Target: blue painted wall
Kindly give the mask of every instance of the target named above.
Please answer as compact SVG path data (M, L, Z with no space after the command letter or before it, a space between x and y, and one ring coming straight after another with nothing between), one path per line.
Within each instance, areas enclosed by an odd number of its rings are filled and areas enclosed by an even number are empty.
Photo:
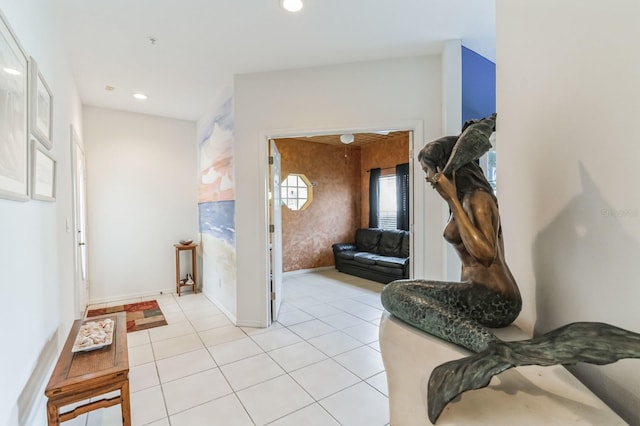
M496 80L495 63L487 59L473 51L463 46L462 49L462 123L470 119L487 117L496 111Z

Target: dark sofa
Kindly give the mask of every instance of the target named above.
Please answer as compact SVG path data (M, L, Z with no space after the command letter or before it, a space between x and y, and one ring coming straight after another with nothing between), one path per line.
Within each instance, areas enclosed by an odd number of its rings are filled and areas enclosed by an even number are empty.
M356 230L355 243L340 243L332 245L336 269L342 272L387 284L393 280L409 278L409 269L410 241L409 232L400 230L392 230L373 228L362 228Z

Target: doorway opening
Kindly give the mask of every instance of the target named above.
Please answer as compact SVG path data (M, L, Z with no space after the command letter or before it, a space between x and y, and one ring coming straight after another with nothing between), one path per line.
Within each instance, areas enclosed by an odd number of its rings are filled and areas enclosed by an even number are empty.
M413 130L353 132L353 141L347 144L340 140L344 132L305 136L280 136L269 139L270 154L274 143L280 157L280 182L284 182L288 176L304 176L313 195L304 205L304 209L294 209L281 202L280 218L272 217L274 192L278 190L281 197L289 196L273 186L273 175L269 179L269 262L269 275L272 306L272 321L276 321L279 308L276 301L280 298L282 273L289 273L334 267L332 244L336 243L353 242L356 229L369 227L369 170L376 168L382 169L381 177L395 184L395 171L398 164L409 164L409 171L413 166L412 156ZM393 196L383 190L380 197L385 205L382 219L376 227L392 227L387 206L397 202L386 199ZM274 249L274 243L279 236L281 247ZM280 250L280 260L273 257ZM413 214L411 210L409 224L412 223ZM280 266L282 270L274 272Z

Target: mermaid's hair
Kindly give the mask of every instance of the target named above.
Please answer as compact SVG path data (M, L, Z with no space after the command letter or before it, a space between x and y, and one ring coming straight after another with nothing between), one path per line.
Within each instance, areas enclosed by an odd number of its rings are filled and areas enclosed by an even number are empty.
M481 168L474 162L469 162L458 169L455 174L455 181L458 198L462 201L465 194L478 190L482 190L490 194L497 201L493 193L493 189L487 180ZM443 170L448 161L459 136L446 136L425 144L427 145L419 152L418 159L425 171L427 170L425 165L427 165L436 171L439 169ZM453 176L446 176L451 179Z

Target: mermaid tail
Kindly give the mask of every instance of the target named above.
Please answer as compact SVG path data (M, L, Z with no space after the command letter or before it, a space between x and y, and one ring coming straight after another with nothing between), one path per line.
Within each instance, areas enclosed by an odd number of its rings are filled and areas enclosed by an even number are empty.
M510 342L493 342L483 351L465 358L448 362L439 366L433 370L428 383L428 415L431 422L435 423L445 406L458 395L466 391L486 387L493 376L513 367L531 365L549 366L554 365L570 365L582 362L599 365L609 364L625 358L640 358L640 335L605 323L578 322L566 325L543 335L529 340Z
M381 301L385 309L401 320L425 332L476 352L486 349L488 344L501 341L485 327L497 328L507 326L517 317L521 307L520 301L513 301L506 299L482 286L471 283L457 283L417 280L399 280L386 285L381 294Z

